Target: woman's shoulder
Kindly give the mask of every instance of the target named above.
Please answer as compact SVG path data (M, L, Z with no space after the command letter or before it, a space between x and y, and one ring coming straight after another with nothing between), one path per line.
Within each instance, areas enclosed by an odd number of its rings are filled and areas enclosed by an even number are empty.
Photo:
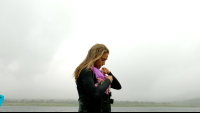
M81 74L80 72L81 76L83 74L88 74L92 73L92 70L91 69L87 69L87 67L85 67L81 70Z

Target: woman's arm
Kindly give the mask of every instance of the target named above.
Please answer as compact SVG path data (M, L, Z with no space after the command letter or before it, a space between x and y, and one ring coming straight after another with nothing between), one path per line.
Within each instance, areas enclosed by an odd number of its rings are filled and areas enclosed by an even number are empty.
M115 89L119 89L117 90L121 89L121 85L117 79L118 78L114 78L116 77L110 72L111 73L107 74L113 77L113 80L111 84L111 88Z
M93 77L93 72L91 71L86 71L85 69L81 72L80 76L79 76L81 81L83 85L84 90L85 90L88 95L95 99L97 99L102 96L105 92L107 88L108 88L111 83L111 81L109 80L105 80L105 81L102 85L98 85L96 88L95 85Z

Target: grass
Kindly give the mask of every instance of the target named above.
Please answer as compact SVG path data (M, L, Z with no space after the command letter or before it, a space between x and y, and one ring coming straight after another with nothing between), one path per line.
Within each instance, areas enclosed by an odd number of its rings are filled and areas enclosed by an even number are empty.
M189 106L185 105L111 105L111 107L200 107L200 106L191 106L187 105Z
M63 104L49 103L3 103L2 106L52 106L65 107L78 107L78 105L70 104Z

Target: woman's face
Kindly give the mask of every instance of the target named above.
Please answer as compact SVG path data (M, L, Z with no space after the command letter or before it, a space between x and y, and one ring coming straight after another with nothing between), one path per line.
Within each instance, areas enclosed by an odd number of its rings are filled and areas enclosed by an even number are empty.
M105 61L106 61L108 57L108 53L104 53L101 58L96 61L94 65L97 69L100 69L104 64L105 66Z

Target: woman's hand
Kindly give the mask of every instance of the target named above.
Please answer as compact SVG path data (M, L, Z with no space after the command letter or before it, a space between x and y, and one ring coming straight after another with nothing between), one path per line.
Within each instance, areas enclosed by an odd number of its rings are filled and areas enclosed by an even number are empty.
M105 80L109 79L111 82L112 84L113 78L112 76L105 76Z
M104 66L101 71L103 75L108 74L111 72L106 68Z

